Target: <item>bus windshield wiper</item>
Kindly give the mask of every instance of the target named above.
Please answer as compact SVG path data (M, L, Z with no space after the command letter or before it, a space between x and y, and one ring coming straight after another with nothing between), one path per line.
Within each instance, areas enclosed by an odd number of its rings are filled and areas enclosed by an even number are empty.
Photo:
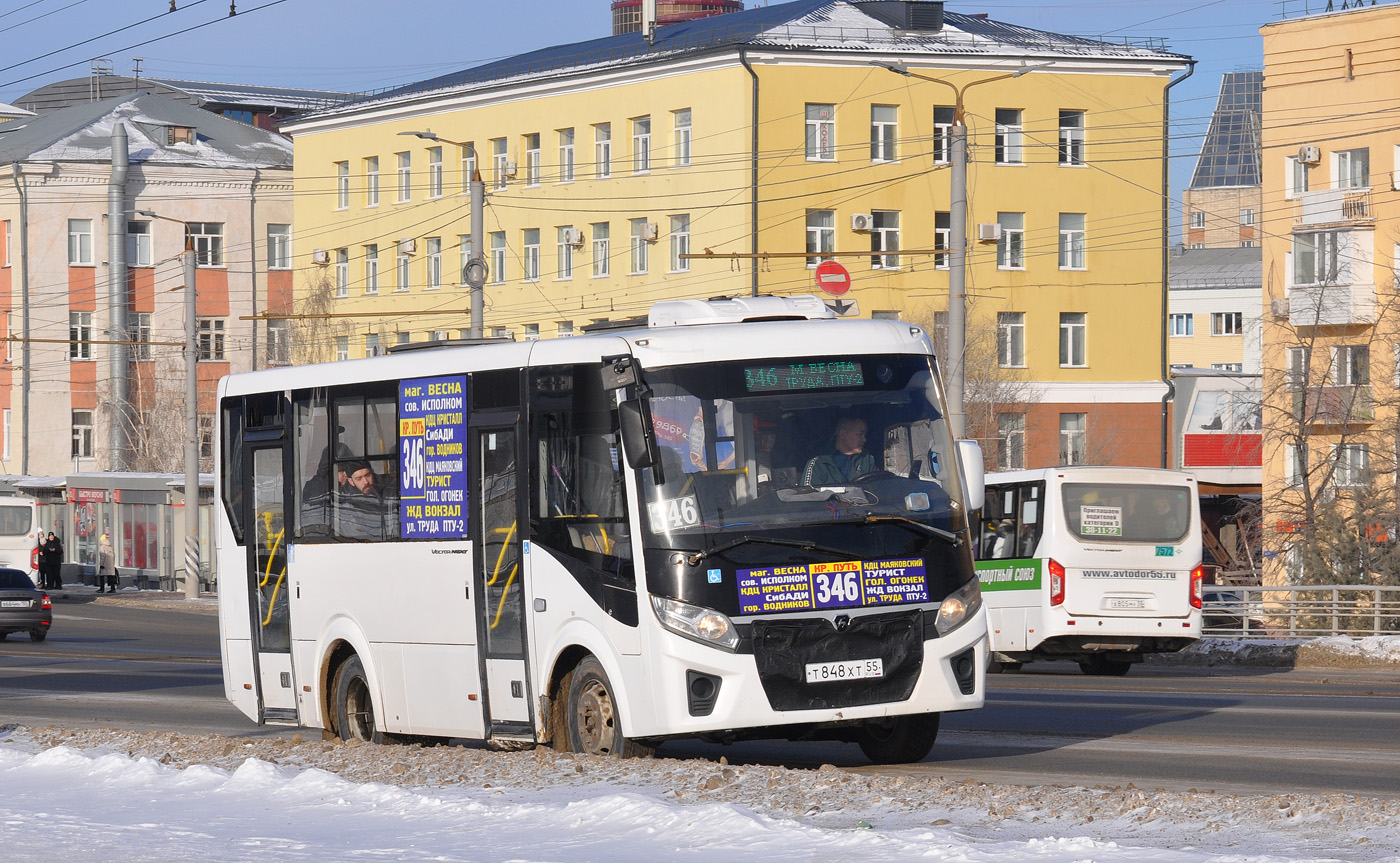
M882 523L887 522L900 524L944 540L956 548L961 546L963 540L959 534L900 515L884 515L866 514L862 520L864 524Z
M849 552L810 541L758 536L744 535L715 547L692 552L687 559L690 566L695 566L702 560L719 554L742 545L751 543L766 544L797 548L809 551L819 551L825 553L844 556L849 556Z

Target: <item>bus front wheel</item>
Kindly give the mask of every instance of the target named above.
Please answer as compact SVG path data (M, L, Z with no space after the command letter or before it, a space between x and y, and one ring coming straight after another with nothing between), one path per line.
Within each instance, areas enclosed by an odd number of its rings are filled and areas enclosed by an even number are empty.
M565 679L565 728L570 749L577 753L618 758L643 757L652 754L652 749L626 737L616 707L614 690L601 664L593 656L587 656Z
M940 723L940 713L904 716L870 722L861 727L856 741L865 755L875 764L891 764L912 763L920 761L929 754L936 740Z
M373 699L362 662L358 656L352 656L339 667L334 679L336 731L341 740L357 740L376 743L385 743L384 737L376 728Z

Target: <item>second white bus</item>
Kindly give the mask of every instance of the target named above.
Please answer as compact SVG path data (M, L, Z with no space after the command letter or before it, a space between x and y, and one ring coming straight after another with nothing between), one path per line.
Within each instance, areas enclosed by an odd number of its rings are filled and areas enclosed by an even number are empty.
M1146 654L1178 651L1200 638L1203 572L1198 488L1193 475L1177 471L1116 467L1060 467L987 474L986 500L980 520L977 567L988 612L992 670L1013 670L1031 660L1073 660L1088 675L1123 675Z

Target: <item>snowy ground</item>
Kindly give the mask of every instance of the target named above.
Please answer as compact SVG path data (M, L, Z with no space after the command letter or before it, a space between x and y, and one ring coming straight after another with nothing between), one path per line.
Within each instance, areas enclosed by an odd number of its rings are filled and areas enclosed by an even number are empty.
M94 729L0 728L0 845L5 861L291 861L369 860L418 861L707 861L1035 861L1039 863L1262 863L1310 861L1400 862L1400 800L1339 795L1239 795L1116 787L1012 786L918 776L870 775L825 766L815 771L671 759L616 761L585 758L546 750L510 753L460 746L375 746L298 737L246 739ZM1296 662L1317 653L1321 663L1382 665L1400 662L1400 639L1330 639L1331 645L1292 645ZM1199 660L1259 662L1278 657L1278 644L1222 642L1196 648Z

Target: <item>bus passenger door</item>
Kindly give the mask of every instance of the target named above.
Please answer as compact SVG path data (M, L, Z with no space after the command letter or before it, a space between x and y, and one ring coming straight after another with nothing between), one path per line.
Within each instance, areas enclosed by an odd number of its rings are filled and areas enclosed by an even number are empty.
M519 489L525 484L519 479L523 468L518 439L517 413L476 416L480 423L471 427L473 465L471 490L476 589L481 617L479 644L483 654L486 706L491 736L533 737L526 649L525 568L521 531L527 523L521 518Z
M244 499L248 501L247 536L249 608L254 617L252 628L255 647L261 721L279 723L297 721L297 701L292 669L287 564L287 524L285 519L286 453L283 442L279 439L274 446L248 441L243 463L252 467L245 479ZM250 430L249 439L259 434Z

